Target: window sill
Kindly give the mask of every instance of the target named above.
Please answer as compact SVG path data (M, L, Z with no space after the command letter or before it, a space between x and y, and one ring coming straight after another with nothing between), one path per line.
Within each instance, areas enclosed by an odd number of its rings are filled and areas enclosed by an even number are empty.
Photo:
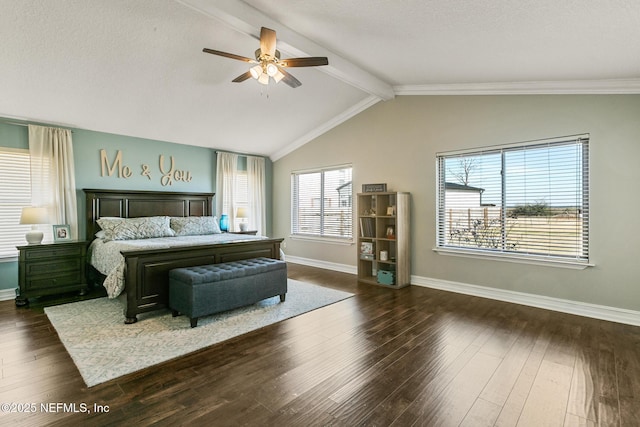
M307 241L319 243L323 243L341 245L353 245L354 242L352 238L346 238L342 239L340 238L326 237L307 235L302 235L296 234L298 235L289 235L290 239L294 240Z
M496 253L488 251L468 250L461 249L441 248L436 247L432 250L442 255L455 256L478 259L485 259L510 262L524 264L573 269L582 270L588 267L593 267L594 265L587 262L582 262L555 257L535 256L527 255L529 256L510 254Z

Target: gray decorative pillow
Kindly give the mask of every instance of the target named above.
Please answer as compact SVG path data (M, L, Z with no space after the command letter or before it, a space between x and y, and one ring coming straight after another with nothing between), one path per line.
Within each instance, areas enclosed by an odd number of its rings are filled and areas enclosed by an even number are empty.
M198 217L193 216L191 217L171 217L170 225L176 236L200 235L217 234L221 233L219 227L217 217L205 216Z
M161 237L170 237L175 235L173 231L170 227L170 218L167 216L159 216L155 217L125 218L100 218L97 222L104 233L104 240L128 240Z

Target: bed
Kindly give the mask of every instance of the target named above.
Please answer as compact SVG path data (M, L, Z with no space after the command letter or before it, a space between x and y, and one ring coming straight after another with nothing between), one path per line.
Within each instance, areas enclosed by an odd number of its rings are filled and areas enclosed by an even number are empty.
M174 268L225 262L260 257L279 259L281 238L228 234L226 241L196 241L176 247L165 242L149 248L138 247L136 242L129 248L123 248L119 251L124 259L123 268L123 291L121 297L125 304L125 324L136 323L138 314L163 308L168 306L169 271ZM194 193L104 190L85 189L86 233L86 240L92 243L101 229L98 223L101 218L137 218L163 216L172 217L212 217L212 205L214 193ZM93 282L102 285L107 278L106 274L100 272L90 263L88 267L89 275ZM166 237L165 241L170 241L172 237Z

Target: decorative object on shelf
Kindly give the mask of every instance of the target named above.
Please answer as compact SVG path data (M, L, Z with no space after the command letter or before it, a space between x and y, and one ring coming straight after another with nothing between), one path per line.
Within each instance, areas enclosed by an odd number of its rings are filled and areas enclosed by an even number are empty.
M371 242L362 242L361 245L361 253L366 254L373 254L373 243Z
M247 231L248 229L248 220L247 222L248 215L247 208L241 207L240 206L237 210L236 217L240 219L239 227L241 232Z
M43 224L47 224L49 220L46 208L42 207L23 207L19 223L32 225L32 229L26 233L25 238L28 244L41 244L44 234L42 231L37 229L37 225Z
M53 232L54 242L71 241L70 225L64 224L62 225L53 225Z
M373 242L361 242L360 247L360 258L364 260L373 260L374 258L374 247Z
M363 184L362 187L362 192L366 193L373 192L386 192L387 190L387 184L385 183L380 183L376 184Z
M395 239L395 230L394 226L390 225L386 227L385 237L388 239Z
M394 285L395 283L395 272L391 271L383 270L378 270L377 273L377 279L378 283L388 285Z
M229 228L229 222L228 215L226 214L222 214L220 218L220 230L223 232L227 232Z
M394 206L388 206L387 209L387 213L386 211L387 216L395 216L396 212L396 207Z
M388 251L384 250L383 249L380 253L379 257L380 261L387 261L388 259Z

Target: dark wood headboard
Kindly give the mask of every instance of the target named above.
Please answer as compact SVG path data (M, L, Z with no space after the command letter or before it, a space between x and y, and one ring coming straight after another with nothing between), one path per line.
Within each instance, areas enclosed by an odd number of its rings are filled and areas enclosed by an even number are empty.
M86 200L86 237L87 241L93 240L94 236L100 229L96 221L102 217L115 217L130 218L152 216L211 216L213 212L213 201L214 193L169 192L84 189Z

